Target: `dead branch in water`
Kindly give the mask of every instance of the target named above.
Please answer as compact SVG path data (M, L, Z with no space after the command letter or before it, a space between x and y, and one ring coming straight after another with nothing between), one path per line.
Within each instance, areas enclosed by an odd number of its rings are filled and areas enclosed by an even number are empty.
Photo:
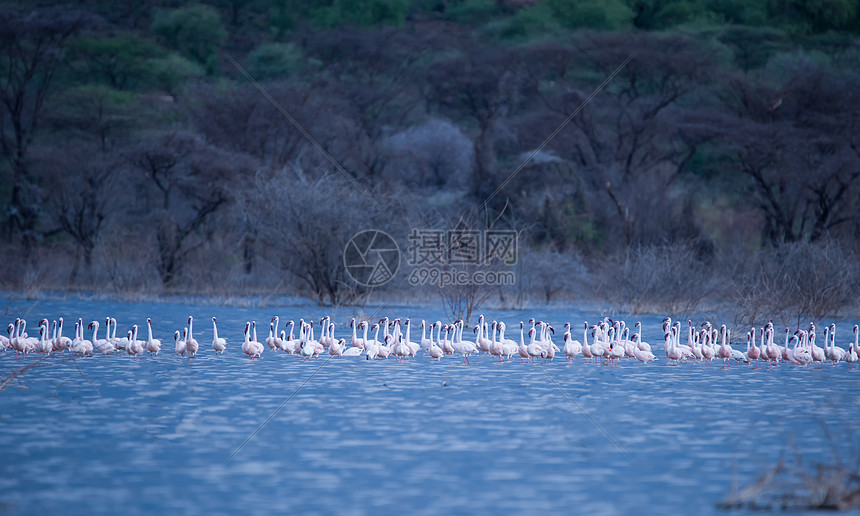
M830 463L815 463L808 467L804 463L803 457L795 445L793 464L787 464L782 457L775 466L759 477L756 482L738 491L734 490L724 501L717 503L718 508L727 510L736 509L797 511L812 510L846 510L860 508L860 456L846 462L836 451Z
M44 362L49 357L42 357L38 360L18 369L14 370L8 375L2 379L2 383L0 383L0 392L2 392L14 379L23 374L32 368L65 363L70 360L74 360L74 355L61 360L45 364ZM86 378L81 371L81 375L86 380L88 379Z

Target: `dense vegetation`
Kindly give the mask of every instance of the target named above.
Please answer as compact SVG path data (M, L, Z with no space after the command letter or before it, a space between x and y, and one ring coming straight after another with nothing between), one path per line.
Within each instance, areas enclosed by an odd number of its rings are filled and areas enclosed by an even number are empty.
M854 257L860 243L860 2L853 0L740 1L736 0L279 0L215 0L192 5L172 1L71 3L58 8L47 2L6 2L0 13L2 183L3 284L13 288L74 288L124 293L181 292L232 295L260 292L312 295L322 302L345 302L365 293L344 275L341 252L352 233L380 227L405 242L411 228L511 228L521 233L517 284L484 295L508 305L562 298L609 300L622 309L686 310L709 302L734 302L746 321L767 314L818 317L857 307L858 270ZM436 298L435 289L411 289L401 277L384 288L389 296ZM590 95L629 57L634 56L598 94ZM309 140L288 118L294 119L315 141Z

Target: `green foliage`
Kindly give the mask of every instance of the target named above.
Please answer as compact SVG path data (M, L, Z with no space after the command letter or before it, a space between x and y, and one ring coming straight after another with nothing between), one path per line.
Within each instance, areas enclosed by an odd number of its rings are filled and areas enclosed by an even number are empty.
M768 17L766 2L752 2L745 0L711 0L708 4L708 9L717 16L725 23L757 27L765 24Z
M666 29L681 24L686 23L705 16L706 10L701 1L697 0L627 0L629 6L634 13L634 26L641 29L652 30Z
M790 1L778 0L769 0L768 5L768 10L771 17L771 25L779 26L791 32L800 34L821 33L830 30L847 30L853 28L856 32L858 17L858 6L856 0L794 0Z
M85 81L89 81L94 77L113 88L123 90L133 90L143 88L148 82L149 71L145 60L160 57L165 53L162 49L150 41L131 34L120 34L112 37L98 38L92 36L79 38L71 42L68 55L73 68Z
M445 17L450 20L464 24L475 24L483 22L496 17L500 14L498 4L493 0L465 0L454 5L445 10Z
M250 52L247 59L249 73L256 79L264 79L285 76L295 72L299 68L303 56L300 48L290 43L267 43L261 45Z
M630 27L634 16L633 11L621 0L546 0L545 3L562 25L569 28L587 28L601 30L615 30Z
M201 77L205 75L204 69L198 64L188 60L175 53L171 53L162 58L151 59L148 62L152 80L154 85L172 94L176 94L183 84L191 79Z
M749 70L761 67L776 53L787 48L789 44L788 37L781 31L764 27L750 27L738 25L726 27L720 30L716 39L730 49L733 55L734 65L743 70Z
M336 27L353 24L363 26L383 25L403 26L409 6L409 0L335 0L330 7L318 10L314 15L319 24L329 27Z
M160 37L173 49L200 64L209 66L211 72L211 65L216 49L226 41L227 33L216 10L208 6L200 5L194 5L167 12L161 12L156 15L152 25L152 31Z
M136 95L127 91L121 91L102 84L88 84L64 90L58 93L53 103L51 117L55 125L67 134L98 142L98 146L104 151L108 150L117 135L131 125L137 119L131 113L135 105Z
M526 40L545 37L558 31L560 26L552 10L544 2L540 4L521 10L511 17L491 22L486 26L487 32L503 39L522 39Z

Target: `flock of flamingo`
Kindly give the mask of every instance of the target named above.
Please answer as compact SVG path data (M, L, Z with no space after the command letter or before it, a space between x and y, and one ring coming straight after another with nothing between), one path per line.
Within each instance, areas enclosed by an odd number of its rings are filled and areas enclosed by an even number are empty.
M476 340L463 340L465 325L461 319L447 325L439 321L428 324L421 320L421 338L419 342L412 341L410 320L383 318L371 325L368 321L350 321L351 339L335 338L335 325L327 315L320 322L321 334L318 340L314 335L314 322L298 321L298 336L294 337L295 321L288 321L289 332L279 329L280 319L276 316L270 321L268 337L263 342L257 341L256 321L245 322L242 350L248 358L260 358L267 346L272 352L282 351L309 360L326 353L334 357L363 357L368 360L395 358L402 360L413 359L421 351L437 362L447 355L461 355L464 363L469 363L472 355L486 354L499 361L511 360L518 355L522 361L550 361L563 354L569 364L579 355L592 362L602 361L606 365L616 365L624 358L646 363L658 360L650 344L642 340L641 322L636 322L632 336L625 322L606 318L594 325L583 324L582 342L574 338L572 325L565 323L562 348L553 343L554 327L531 318L526 324L520 322L519 342L505 337L505 322L487 322L482 314L472 330ZM663 322L663 350L670 365L692 362L711 362L716 358L721 359L724 367L729 367L732 360L758 366L760 360L775 366L782 362L799 366L844 362L851 364L858 361L858 325L853 328L854 339L844 349L836 345L836 324L824 327L824 349L816 344L816 326L811 322L808 329L793 332L786 328L783 346L774 342L775 328L771 321L761 328L752 327L746 334L746 351L737 350L731 344L730 332L724 324L718 329L708 321L698 327L687 321L687 344L681 344L682 324L667 317ZM12 348L17 355L64 353L80 356L124 354L142 358L148 353L152 356L162 351L162 341L153 337L151 318L147 320L147 340L138 339L138 326L134 324L124 337L116 337L117 319L106 317L104 338L99 337L100 322L92 320L86 328L92 330L92 339L86 339L83 319L79 318L75 324L75 338L63 336L63 317L51 323L47 318L39 322L39 337L30 337L26 331L27 321L19 318L7 326L8 336L0 336L0 353ZM177 355L195 357L200 350L200 343L193 337L193 317L188 316L186 328L174 332L174 350ZM212 316L213 336L211 346L216 355L226 352L227 341L218 335L217 320Z

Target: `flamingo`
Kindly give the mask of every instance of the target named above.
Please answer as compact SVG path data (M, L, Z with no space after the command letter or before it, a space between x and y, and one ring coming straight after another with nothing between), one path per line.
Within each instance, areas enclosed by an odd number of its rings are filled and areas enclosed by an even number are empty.
M147 318L148 332L148 339L146 343L146 348L149 352L152 357L153 353L157 356L161 349L162 345L161 340L153 338L152 331L151 318Z
M703 358L703 360L707 360L709 365L711 365L712 361L716 354L714 348L710 344L711 335L710 330L704 330L704 337L701 341L701 351Z
M827 357L835 364L844 359L846 354L845 350L841 348L836 346L835 339L836 328L835 324L830 324L830 334L831 344L827 352Z
M353 347L364 348L365 344L364 340L358 338L356 333L357 329L355 322L356 322L355 318L352 318L349 326L352 328L352 335L351 344ZM386 331L387 334L387 328Z
M543 350L539 344L535 342L536 331L534 327L533 327L528 331L530 342L527 347L527 352L532 359L536 360L538 357L545 358L546 354L545 350Z
M144 342L137 339L138 333L138 327L136 324L132 326L132 329L129 333L129 343L126 350L129 355L137 357L139 354L141 359L143 358L144 346Z
M791 353L788 355L788 359L792 364L797 365L801 365L805 366L810 363L813 362L813 358L810 352L806 349L797 350L797 347L799 340L797 336L792 336L791 341L795 342Z
M72 341L70 338L63 336L63 317L59 317L58 320L57 335L54 344L55 350L62 352L69 349L71 345Z
M42 353L46 353L50 355L53 349L53 346L50 339L48 337L48 331L47 320L45 320L45 324L40 325L39 333L40 331L39 350Z
M845 361L850 364L857 362L859 357L858 354L858 336L860 336L860 333L858 333L858 325L854 325L853 331L855 338L854 342L849 343L849 350L845 357Z
M584 323L585 328L584 335L584 339L582 345L582 354L586 359L590 359L593 364L594 360L594 353L592 352L592 348L588 343L588 330L592 328L592 335L593 337L596 330L595 326L590 328L587 322Z
M186 342L186 354L191 357L194 357L198 351L199 347L199 344L197 340L193 338L193 317L189 315L188 320L188 332Z
M435 327L435 324L430 326L430 334L429 343L427 349L428 354L433 360L440 361L444 353L443 349L436 344L433 340L433 331ZM424 323L422 320L422 327ZM423 331L422 333L422 340L423 338Z
M772 341L773 330L765 330L763 327L762 332L762 346L765 348L762 353L767 355L768 359L771 363L772 366L777 366L780 358L782 358L782 354L778 348ZM786 327L786 350L788 347L788 337L789 329ZM767 333L771 336L767 340L767 345L764 344L765 338L765 333Z
M518 352L521 358L521 363L526 359L530 360L531 356L529 355L527 347L524 342L524 326L522 320L520 323L520 341L518 347Z
M669 365L679 365L679 362L683 355L679 349L674 345L674 340L669 332L665 337L666 344L665 347L666 353L669 360Z
M462 354L465 363L470 363L469 355L481 353L480 352L475 343L462 340L462 321L457 321L454 324L453 332L456 339L457 338L459 329L459 337L457 341L452 341L451 344L456 353Z
M107 337L107 328L106 331L106 339L98 339L99 323L100 322L93 320L88 327L93 328L93 334L92 341L94 348L99 350L104 355L112 354L116 351L115 347Z
M187 337L187 328L183 328L181 340L180 338L178 329L175 333L175 353L178 355L185 356L187 349L186 343Z
M638 346L634 348L634 358L644 363L657 360L657 358L652 352L647 350L641 349ZM634 341L640 335L634 334Z
M348 347L350 348L344 350L341 356L347 356L345 357L356 356L360 356L363 351L364 351L362 348L358 347Z
M755 328L753 327L751 331L747 335L747 344L748 348L747 357L752 363L753 359L755 362L755 367L752 368L758 368L758 360L762 353L760 349L756 346L755 335Z
M341 340L336 341L329 346L329 352L330 356L336 356L340 357L343 353L344 349L345 341L344 339L339 339Z
M272 321L274 324L274 328L272 332L274 345L273 351L277 351L279 349L284 349L284 345L283 340L280 336L278 331L279 323L279 318L277 315L273 317Z
M274 317L270 323L269 334L265 341L266 343L272 351L277 351L279 348L275 335L275 319Z
M651 352L653 352L649 343L645 342L641 339L643 332L641 328L642 326L641 322L637 321L635 324L634 329L636 330L635 334L637 335L638 339L633 339L636 340L636 347L641 350Z
M432 334L433 326L430 327L430 338L426 338L426 321L422 318L421 325L422 332L421 341L421 347L424 349L429 351L429 349L433 343L432 338Z
M286 339L282 338L282 348L286 353L291 354L295 354L299 351L300 347L300 340L294 338L293 334L295 325L294 321L290 320L287 324L290 328L290 332Z
M177 355L184 355L185 351L185 344L184 340L180 340L181 336L179 330L176 330L174 334L175 348Z
M0 336L0 351L4 351L11 346L12 333L14 329L14 325L10 323L7 327L7 331L8 337L4 336Z
M73 348L69 350L81 356L92 355L93 353L93 345L91 341L84 338L84 330L81 318L77 324L77 332L79 335L73 342Z
M223 354L226 349L227 345L226 339L219 337L217 328L216 317L212 316L213 328L213 339L212 346L215 351L216 355Z
M727 330L726 325L721 325L720 333L721 335L721 342L719 350L719 354L723 361L723 367L729 367L728 361L732 356L732 350L730 346L726 344Z
M116 338L117 322L115 318L111 318L111 322L110 324L112 329L111 340L116 348L119 350L125 350L128 343L128 339L125 335L121 338Z
M242 348L248 358L260 358L264 348L262 344L256 340L255 322L246 322L244 334L245 338ZM250 331L253 326L254 332L253 339Z

